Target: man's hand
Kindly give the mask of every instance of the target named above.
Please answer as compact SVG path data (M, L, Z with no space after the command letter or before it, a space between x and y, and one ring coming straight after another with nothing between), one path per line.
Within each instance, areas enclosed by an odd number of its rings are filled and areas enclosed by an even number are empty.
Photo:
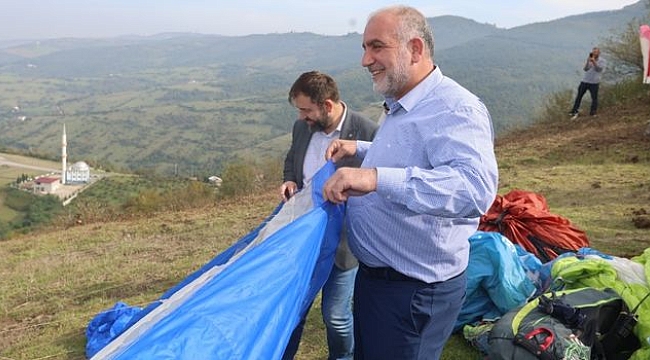
M347 201L349 196L360 196L376 190L377 184L377 169L341 167L326 182L323 189L323 196L325 200L338 204Z
M351 156L355 156L357 148L356 145L356 140L344 140L336 139L331 142L327 149L325 153L325 159L328 160L332 159L334 163L335 162L344 157Z
M290 197L294 195L297 192L298 188L296 183L292 181L286 181L281 185L280 190L281 197L283 202L284 202L288 201Z

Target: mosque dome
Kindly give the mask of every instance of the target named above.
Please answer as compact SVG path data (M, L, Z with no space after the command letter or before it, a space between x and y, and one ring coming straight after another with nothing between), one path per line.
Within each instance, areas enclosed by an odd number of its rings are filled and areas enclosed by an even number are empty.
M83 161L79 161L79 162L74 163L70 168L71 171L86 172L88 172L90 169L88 165L88 164Z

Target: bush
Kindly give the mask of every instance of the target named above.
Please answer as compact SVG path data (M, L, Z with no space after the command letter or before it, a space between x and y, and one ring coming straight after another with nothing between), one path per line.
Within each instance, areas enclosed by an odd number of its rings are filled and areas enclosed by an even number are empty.
M11 209L23 215L19 218L8 223L0 223L0 239L5 239L11 236L12 232L26 233L34 229L51 224L59 215L63 213L63 207L58 197L51 195L39 196L34 194L11 188L5 188L4 204Z
M163 196L160 195L156 189L147 189L142 191L138 194L134 196L127 200L123 207L127 212L132 213L150 213L161 209L163 203Z
M569 112L573 104L573 90L565 90L550 95L545 100L540 114L536 117L535 122L552 122L561 119L566 120L568 111Z
M648 85L643 83L640 76L635 76L635 77L626 79L610 86L605 86L601 103L604 106L610 106L630 100L639 96L642 96L647 90Z
M647 10L645 14L640 14L640 17L632 21L621 31L612 35L606 39L601 47L606 54L608 63L604 78L616 82L631 78L636 78L643 72L643 58L640 50L639 31L639 26L650 21L650 0L646 0L646 7Z
M166 206L171 210L178 210L196 207L206 206L214 203L216 197L214 187L202 182L196 181L191 181L184 188L173 191L168 191L165 195Z
M240 161L236 161L226 165L221 177L223 182L220 188L220 195L225 197L242 196L252 194L255 189L256 177L255 167L251 164Z

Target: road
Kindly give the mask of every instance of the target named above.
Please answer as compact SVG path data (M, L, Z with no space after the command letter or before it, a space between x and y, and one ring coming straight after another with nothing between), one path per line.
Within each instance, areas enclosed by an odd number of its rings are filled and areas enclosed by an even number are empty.
M58 169L44 167L24 164L18 163L8 160L0 155L0 166L5 165L13 167L17 167L22 168L34 170L46 172L56 172L61 170L60 168Z

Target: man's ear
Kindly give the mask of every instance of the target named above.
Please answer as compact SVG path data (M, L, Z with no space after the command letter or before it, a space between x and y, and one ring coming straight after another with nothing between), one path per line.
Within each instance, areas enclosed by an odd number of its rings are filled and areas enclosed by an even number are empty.
M408 41L407 47L411 53L411 63L416 63L421 61L423 56L424 48L424 41L420 38L414 38Z
M326 99L323 104L324 108L327 112L327 113L331 113L331 112L333 109L333 105L334 105L332 100L328 99Z

